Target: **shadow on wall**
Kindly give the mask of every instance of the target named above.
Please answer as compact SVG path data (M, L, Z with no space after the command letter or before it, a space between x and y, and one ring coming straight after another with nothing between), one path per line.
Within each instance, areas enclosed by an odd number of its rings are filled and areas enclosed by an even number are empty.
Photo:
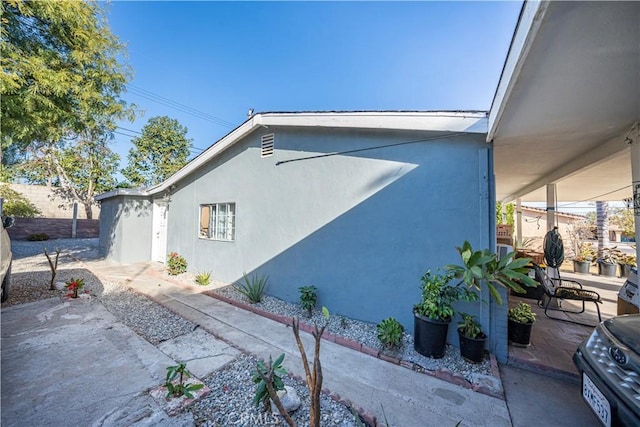
M299 286L315 285L318 289L318 307L326 306L333 312L357 319L376 323L389 316L396 317L409 331L413 324L412 307L420 299L419 279L426 269L434 270L447 264L458 262L459 256L454 247L466 239L476 243L480 236L477 224L468 220L477 216L477 206L473 217L468 207L461 207L456 199L442 194L437 185L424 186L420 197L416 197L415 179L420 179L422 173L411 179L406 176L394 182L277 255L248 274L269 275L268 294L296 304L299 300ZM468 311L473 314L474 307Z

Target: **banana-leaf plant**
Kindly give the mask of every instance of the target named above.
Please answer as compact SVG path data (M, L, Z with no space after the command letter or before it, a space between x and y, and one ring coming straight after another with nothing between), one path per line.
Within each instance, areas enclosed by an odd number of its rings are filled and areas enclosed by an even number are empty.
M453 273L454 277L461 279L466 286L480 290L483 282L487 284L490 294L500 306L503 302L495 285L500 285L519 293L526 293L522 286L531 287L537 287L536 281L528 276L527 266L531 263L531 258L522 258L514 259L515 252L511 252L499 260L496 254L487 249L474 251L470 243L466 240L461 247L455 247L462 259L463 265L447 265L446 269Z

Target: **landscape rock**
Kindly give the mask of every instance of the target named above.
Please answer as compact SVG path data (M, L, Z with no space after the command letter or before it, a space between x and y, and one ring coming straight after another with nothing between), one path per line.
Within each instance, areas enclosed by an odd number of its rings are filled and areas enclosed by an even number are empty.
M293 387L285 386L284 390L277 391L277 394L285 410L289 413L291 413L298 409L301 405L301 400L296 391ZM271 409L273 413L279 413L279 412L275 404L271 401Z

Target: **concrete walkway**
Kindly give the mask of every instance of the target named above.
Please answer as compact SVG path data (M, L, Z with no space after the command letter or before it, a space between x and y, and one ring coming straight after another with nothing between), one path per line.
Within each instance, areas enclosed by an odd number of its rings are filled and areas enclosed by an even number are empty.
M371 416L384 423L386 418L390 426L453 426L460 422L462 426L511 426L511 421L505 400L488 396L381 360L327 341L322 341L321 357L325 388L339 397L361 407ZM293 374L303 377L302 362L290 327L238 308L198 292L198 290L176 285L151 274L149 268L156 268L151 264L123 265L104 260L83 259L86 267L98 277L126 285L160 303L184 318L198 325L221 340L244 352L251 353L261 358L276 357L282 353L286 354L284 366ZM313 339L309 334L301 333L308 355L312 355Z

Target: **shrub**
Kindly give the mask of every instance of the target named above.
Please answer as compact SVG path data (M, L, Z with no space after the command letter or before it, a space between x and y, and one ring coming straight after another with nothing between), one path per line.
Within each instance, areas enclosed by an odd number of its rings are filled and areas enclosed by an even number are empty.
M299 287L300 297L300 301L302 309L307 311L309 317L311 317L313 308L315 307L317 300L317 288L314 286L305 286Z
M270 397L269 388L271 387L274 392L284 389L284 384L281 378L288 373L282 366L285 355L283 352L274 363L270 355L268 365L261 361L257 361L256 368L252 373L253 383L257 384L253 402L257 408L262 401L264 413L269 410Z
M268 276L259 276L255 275L250 279L245 272L243 274L243 283L235 283L234 285L235 289L243 295L248 298L251 303L257 303L261 301L268 280Z
M517 306L508 310L508 319L516 322L523 323L534 323L536 318L536 314L532 310L530 305L523 302L519 302Z
M390 317L380 322L377 326L378 337L383 346L391 348L396 348L402 345L403 334L404 330L402 325L393 317Z
M480 324L475 320L475 316L470 315L465 313L461 313L463 321L458 324L458 330L466 337L474 339L477 338L483 338L484 334L481 329Z
M192 391L196 391L204 387L204 384L191 384L185 385L184 380L191 377L191 373L186 369L186 363L180 363L179 365L167 367L167 372L165 386L168 392L165 398L185 396L190 399L194 397L191 393ZM174 381L179 376L179 380L176 384Z
M175 252L171 252L167 261L167 267L169 275L177 275L186 272L187 267L187 263L186 259Z
M27 218L35 217L41 215L41 211L28 199L20 193L14 190L7 184L2 184L0 187L0 197L4 198L3 207L3 215Z
M49 240L49 236L45 233L32 233L34 234L30 234L27 238L28 241L44 241Z
M196 283L200 285L205 286L210 284L211 272L204 272L197 274L195 278Z

